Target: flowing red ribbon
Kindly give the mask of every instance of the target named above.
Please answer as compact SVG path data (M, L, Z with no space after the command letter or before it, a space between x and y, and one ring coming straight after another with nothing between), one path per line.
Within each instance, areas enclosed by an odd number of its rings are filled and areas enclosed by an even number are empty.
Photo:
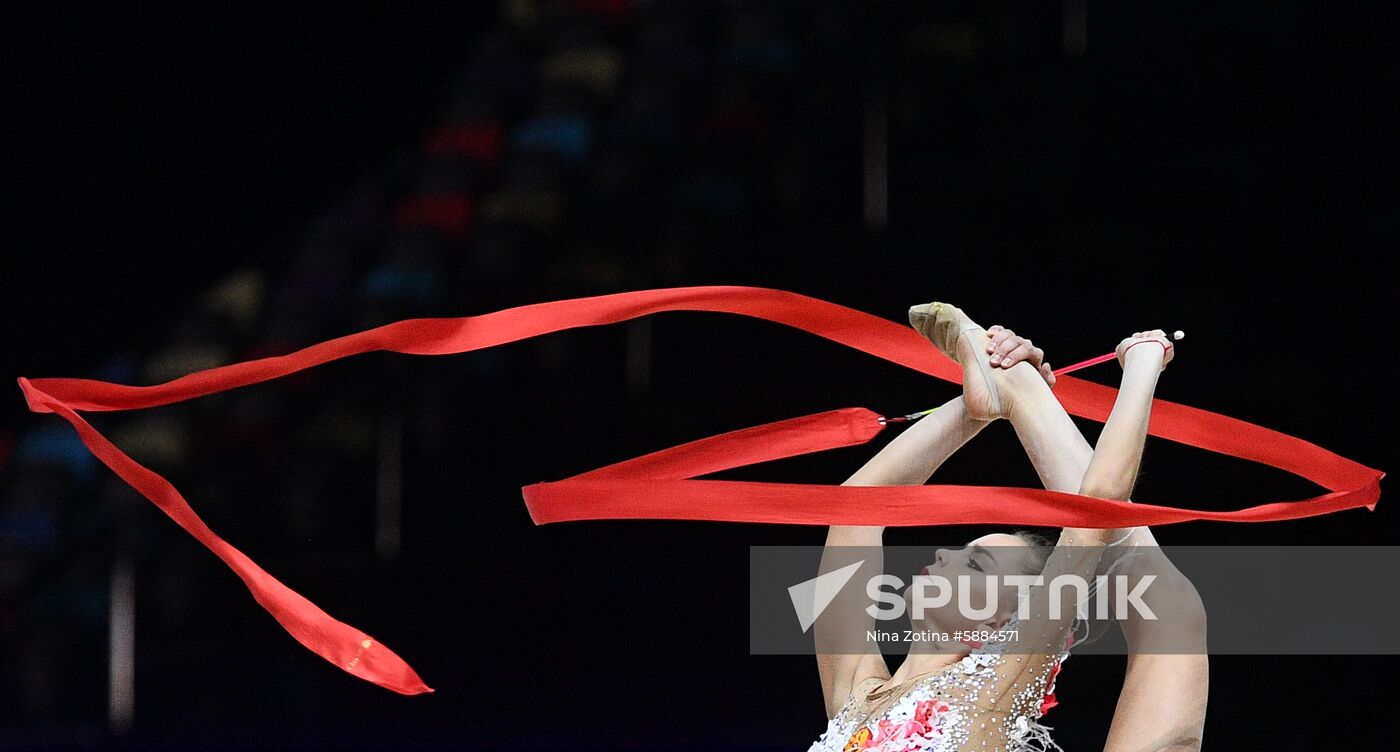
M1195 520L1258 522L1314 516L1359 507L1375 508L1382 473L1305 441L1229 417L1161 400L1153 401L1151 435L1285 470L1327 488L1329 493L1301 501L1271 503L1233 511L1205 511L1113 501L1027 488L940 486L855 487L694 479L720 470L867 442L884 428L879 415L863 408L846 408L758 426L695 441L557 481L525 486L524 500L536 524L583 519L654 518L829 525L901 525L989 524L1096 527L1159 525ZM947 381L960 382L960 368L907 326L811 297L765 288L711 286L640 291L528 305L472 317L405 320L320 343L292 353L205 370L149 387L67 378L18 379L31 411L56 413L70 423L95 456L219 557L244 581L256 600L304 646L354 675L405 695L432 691L401 658L366 634L335 619L274 578L208 528L171 483L130 458L80 416L78 412L132 410L168 404L267 381L348 356L380 350L419 355L445 355L481 349L572 328L610 324L664 311L704 311L744 315L787 325ZM1055 392L1068 413L1102 422L1108 417L1115 389L1067 377L1057 380Z

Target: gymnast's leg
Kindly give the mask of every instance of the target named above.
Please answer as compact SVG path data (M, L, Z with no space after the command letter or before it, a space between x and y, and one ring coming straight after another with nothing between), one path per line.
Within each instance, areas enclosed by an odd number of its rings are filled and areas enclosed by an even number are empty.
M957 397L905 429L851 476L843 485L862 486L899 485L920 485L926 482L940 465L991 421L969 413L964 397ZM858 593L842 591L814 626L818 666L828 717L833 716L858 684L873 679L889 679L888 665L878 653L853 654L842 648L848 635L863 634L871 627ZM824 573L860 561L864 571L878 572L884 563L878 549L883 544L883 526L831 526L828 533L820 569ZM1049 366L1043 363L1043 354L1008 330L999 330L988 340L1003 348L996 353L997 361L1011 366L1024 361L1031 372L1051 379ZM992 358L993 352L980 354L982 358Z

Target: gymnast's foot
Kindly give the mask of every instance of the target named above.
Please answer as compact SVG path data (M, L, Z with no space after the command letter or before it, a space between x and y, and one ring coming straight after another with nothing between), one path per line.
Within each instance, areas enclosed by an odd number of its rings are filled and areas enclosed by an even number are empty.
M1054 384L1054 377L1049 365L1043 362L1043 352L1026 340L999 326L994 326L991 331L984 330L956 307L942 303L932 303L912 307L909 312L910 324L943 352L963 367L964 402L969 416L978 420L990 420L1010 416L1017 392L1026 387L1026 379Z

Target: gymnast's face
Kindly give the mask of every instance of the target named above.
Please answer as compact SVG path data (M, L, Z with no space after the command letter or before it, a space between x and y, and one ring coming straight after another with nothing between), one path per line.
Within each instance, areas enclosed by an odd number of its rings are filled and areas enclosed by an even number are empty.
M1025 574L1035 558L1032 547L1019 536L1008 534L991 534L975 539L961 549L937 549L934 559L918 575L943 577L954 587L953 594L946 605L924 609L922 620L913 608L914 584L905 590L906 607L914 629L945 633L999 629L1015 611L1017 591L1014 586L1005 583L1005 576ZM959 602L966 603L974 610L985 608L993 583L990 579L994 575L997 588L997 609L990 617L983 619L972 618L959 610ZM936 591L931 587L925 591L925 597L931 597Z

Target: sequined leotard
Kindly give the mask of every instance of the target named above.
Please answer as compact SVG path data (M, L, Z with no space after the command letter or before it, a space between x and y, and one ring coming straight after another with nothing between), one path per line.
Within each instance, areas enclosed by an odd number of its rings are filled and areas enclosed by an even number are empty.
M950 750L1011 750L1057 749L1039 718L1053 701L1049 699L1060 661L1045 661L1045 656L977 653L918 681L885 711L868 718L869 692L882 680L870 679L858 686L809 752L946 752ZM1013 674L1024 678L1007 681Z

